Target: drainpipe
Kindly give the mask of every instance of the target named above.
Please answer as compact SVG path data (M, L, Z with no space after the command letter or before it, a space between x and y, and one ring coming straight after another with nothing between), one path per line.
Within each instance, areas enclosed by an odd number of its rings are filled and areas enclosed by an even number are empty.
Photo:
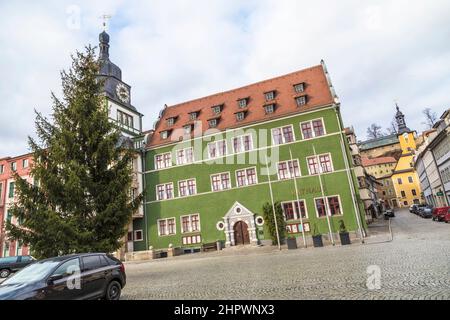
M361 243L364 243L364 235L362 229L360 218L360 212L359 207L356 203L355 188L354 189L353 179L351 178L349 162L348 161L348 155L344 146L343 135L343 131L341 123L341 121L338 110L339 106L339 102L335 107L335 111L338 122L339 129L340 133L340 143L345 166L348 180L350 186L352 199L355 212L356 219L357 221L359 234L361 241Z
M149 239L148 230L147 218L146 209L146 194L145 190L146 184L145 174L146 170L145 165L145 155L146 151L144 146L143 149L140 151L141 155L142 178L142 182L143 186L142 185L143 198L142 203L143 207L144 223L145 236L146 250L148 250L149 246L149 242L148 237Z

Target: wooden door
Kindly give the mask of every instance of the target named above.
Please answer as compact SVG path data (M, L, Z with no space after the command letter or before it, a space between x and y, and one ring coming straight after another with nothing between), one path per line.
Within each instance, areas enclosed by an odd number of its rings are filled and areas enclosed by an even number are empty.
M250 243L250 239L248 229L248 227L246 223L242 221L239 221L235 223L234 227L235 245L241 245L248 244Z

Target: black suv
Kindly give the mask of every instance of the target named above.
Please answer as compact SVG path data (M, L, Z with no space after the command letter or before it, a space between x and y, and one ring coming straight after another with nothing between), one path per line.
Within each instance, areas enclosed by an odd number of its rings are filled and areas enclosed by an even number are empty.
M90 253L88 254L77 254L69 255L47 259L35 262L15 274L0 285L0 300L24 300L28 299L39 300L61 300L84 299L97 299L104 298L108 300L119 300L122 288L126 285L126 276L124 266L121 261L113 257L103 253Z
M28 256L13 256L0 258L0 278L6 278L12 273L18 271L22 269L31 263L35 261L35 260L32 256L26 255Z

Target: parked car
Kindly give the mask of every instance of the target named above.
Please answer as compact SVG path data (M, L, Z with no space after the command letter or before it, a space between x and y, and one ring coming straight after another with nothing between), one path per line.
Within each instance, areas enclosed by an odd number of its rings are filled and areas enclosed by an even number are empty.
M447 223L450 223L450 207L447 212L444 216L444 217L443 221Z
M20 270L35 261L35 260L32 256L28 255L24 256L13 256L0 258L0 278L7 278L10 274Z
M450 211L450 206L446 206L448 207L442 207L434 208L432 212L432 219L435 221L443 221L445 216L448 212L449 209Z
M411 213L415 213L417 210L418 205L414 204L409 207L409 212Z
M118 259L103 253L91 253L89 254L77 254L58 257L37 261L31 264L15 274L0 285L0 300L61 300L84 299L95 299L104 298L108 300L119 300L122 288L126 285L126 277L124 265Z
M432 216L432 208L428 206L421 206L418 211L418 215L423 218L431 218Z
M390 218L396 217L395 216L395 214L393 210L386 210L384 213L384 219L387 220Z

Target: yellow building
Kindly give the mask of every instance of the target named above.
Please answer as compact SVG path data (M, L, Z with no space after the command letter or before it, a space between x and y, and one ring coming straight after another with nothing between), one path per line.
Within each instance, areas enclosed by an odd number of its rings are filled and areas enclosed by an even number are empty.
M415 132L410 130L406 125L403 115L397 105L397 110L396 119L398 127L398 137L402 152L400 159L399 159L392 175L392 180L396 195L399 207L408 207L413 204L419 204L421 201L421 195L420 182L417 174L414 168L413 161L414 152L415 152L417 148L415 138Z

